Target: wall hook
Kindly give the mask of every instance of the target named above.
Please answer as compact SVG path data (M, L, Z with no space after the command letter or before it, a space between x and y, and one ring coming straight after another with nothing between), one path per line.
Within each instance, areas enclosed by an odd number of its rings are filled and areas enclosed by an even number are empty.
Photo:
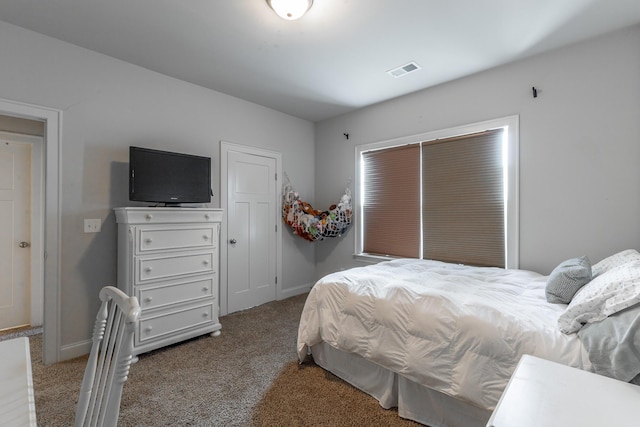
M538 94L538 89L537 91L536 87L532 87L532 92L533 98L537 98Z
M347 139L348 141L349 137L349 133L343 133L343 134L346 140Z

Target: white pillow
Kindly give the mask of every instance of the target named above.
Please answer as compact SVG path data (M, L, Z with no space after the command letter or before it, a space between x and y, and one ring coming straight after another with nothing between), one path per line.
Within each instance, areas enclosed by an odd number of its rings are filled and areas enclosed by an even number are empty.
M629 262L634 261L640 260L640 254L637 250L633 249L628 249L617 253L605 258L592 266L592 277L595 278L600 275L613 268L620 266Z
M581 288L574 296L567 308L560 316L558 320L558 325L561 331L566 334L576 332L586 323L591 323L603 320L608 316L640 302L640 259L613 268L603 273Z

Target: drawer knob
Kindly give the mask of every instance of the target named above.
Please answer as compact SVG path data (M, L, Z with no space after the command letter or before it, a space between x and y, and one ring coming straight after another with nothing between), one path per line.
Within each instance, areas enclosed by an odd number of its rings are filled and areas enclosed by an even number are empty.
M151 214L146 214L145 217L147 220L151 220L153 217L153 215Z
M145 300L146 303L151 303L151 302L153 298L151 297L146 297Z
M150 332L151 332L153 328L151 327L153 326L148 326L145 328L145 332L149 333Z
M205 214L204 216L206 220L207 218L207 220L210 219L210 215L209 214Z
M208 260L204 260L203 263L205 266L208 265L209 265L209 261Z
M145 243L147 244L151 244L153 242L152 238L147 238L146 240L145 238Z
M204 235L203 238L203 240L207 241L209 240L209 236L208 235Z
M202 317L207 318L208 317L208 313L204 312L206 313L203 313Z
M145 272L150 273L152 271L152 267L146 267L145 270Z
M203 291L206 292L209 290L209 287L205 286L204 288L203 286Z

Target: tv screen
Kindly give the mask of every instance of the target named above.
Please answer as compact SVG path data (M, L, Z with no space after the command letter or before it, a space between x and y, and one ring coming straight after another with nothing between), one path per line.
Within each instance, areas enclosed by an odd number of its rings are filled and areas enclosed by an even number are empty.
M129 153L129 200L134 201L162 203L169 205L177 205L183 203L209 203L211 199L211 159L207 157L171 152L131 146Z

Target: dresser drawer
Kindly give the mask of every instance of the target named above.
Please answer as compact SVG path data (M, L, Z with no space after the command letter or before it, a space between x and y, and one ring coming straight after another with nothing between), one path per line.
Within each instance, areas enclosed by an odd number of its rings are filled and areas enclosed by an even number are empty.
M165 250L193 249L202 248L214 248L216 243L218 227L217 225L213 226L183 227L145 228L141 227L137 229L136 250L138 254L154 251Z
M148 283L152 281L164 279L169 279L177 276L210 273L214 272L214 252L202 252L179 255L148 257L137 257L135 277L136 284Z
M167 335L177 333L184 330L215 322L213 303L209 304L175 311L153 317L145 318L141 318L136 336L136 343L141 343L160 338Z
M138 287L136 293L140 306L143 311L196 300L206 298L215 298L214 291L214 282L215 276L211 276L203 279L196 279L189 281L181 281L159 286Z
M223 214L221 209L177 208L168 208L158 207L156 208L115 208L117 222L131 224L155 224L188 223L221 223Z

